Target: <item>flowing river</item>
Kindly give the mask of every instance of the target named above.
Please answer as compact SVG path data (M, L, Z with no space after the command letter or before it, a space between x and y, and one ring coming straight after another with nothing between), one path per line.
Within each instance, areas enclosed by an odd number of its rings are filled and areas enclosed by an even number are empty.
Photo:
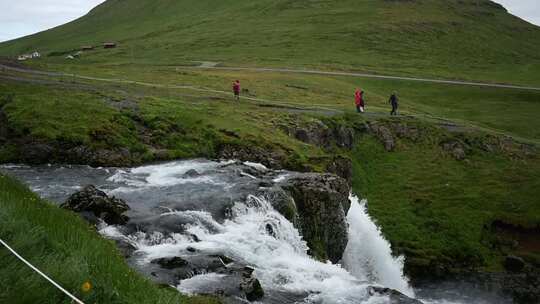
M300 173L269 170L260 164L201 160L187 160L130 168L93 168L86 166L48 166L2 165L0 170L18 178L43 197L53 202L61 203L83 186L92 184L109 194L125 200L131 209L127 214L131 220L124 226L99 225L101 235L128 245L132 252L126 257L130 265L156 282L170 285L187 294L227 294L229 303L244 303L243 299L234 296L234 274L214 269L234 269L234 265L250 266L266 294L259 303L406 303L392 301L388 295L373 292L373 286L387 287L426 303L508 303L502 299L466 288L431 286L414 290L403 273L404 257L392 257L390 245L382 236L379 229L368 214L365 201L350 195L351 206L347 215L349 239L340 265L317 261L308 255L308 248L300 233L291 222L273 208L272 201L263 194L265 188L282 182ZM154 261L174 257L189 261L191 265L201 265L200 270L188 269L164 269Z

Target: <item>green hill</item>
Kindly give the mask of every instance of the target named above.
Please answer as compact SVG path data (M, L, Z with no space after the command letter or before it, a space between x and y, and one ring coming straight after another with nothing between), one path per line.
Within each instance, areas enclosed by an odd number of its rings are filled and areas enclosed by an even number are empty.
M89 59L93 62L126 62L176 64L192 60L213 60L229 65L288 66L341 69L406 75L429 76L535 85L540 85L540 28L530 24L509 14L499 5L487 0L273 0L228 0L222 1L196 0L108 0L83 17L68 24L31 36L0 44L0 55L14 55L36 49L46 53L61 54L84 45L96 45L106 41L119 42L119 48L109 52L97 52Z

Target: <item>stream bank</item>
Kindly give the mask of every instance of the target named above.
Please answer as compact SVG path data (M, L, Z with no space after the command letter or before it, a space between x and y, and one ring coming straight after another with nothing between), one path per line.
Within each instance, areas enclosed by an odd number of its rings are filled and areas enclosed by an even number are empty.
M378 155L390 158L404 154L411 150L428 151L452 166L468 172L478 171L478 164L488 158L490 165L499 163L522 167L526 164L534 164L538 156L535 146L520 143L508 138L481 133L454 126L435 126L405 117L399 119L367 121L345 117L343 118L317 119L284 124L276 123L276 127L292 138L324 151L324 155L319 157L306 157L285 146L249 140L234 132L209 129L211 147L200 154L214 158L232 158L261 163L272 169L286 169L305 172L327 172L337 174L353 186L355 192L368 197L373 195L363 180L360 186L357 181L363 179L361 171L367 165L358 163L375 157L370 153L357 155L358 146L370 147L375 141L382 150ZM479 274L479 278L469 283L489 289L511 292L517 298L530 299L538 296L537 276L535 271L538 259L534 255L520 256L527 266L524 271L513 273L503 270L504 256L516 254L514 247L521 251L521 246L508 245L508 239L522 238L491 232L491 224L501 218L486 219L486 238L478 241L476 246L463 254L433 253L430 246L412 244L403 241L402 237L391 234L392 224L384 221L393 217L380 212L386 201L371 199L370 213L381 222L383 232L391 241L394 254L405 255L405 270L415 284L422 285L424 280L461 281L460 275L470 277L470 273ZM101 161L96 163L88 160L68 157L52 158L72 149L62 143L46 144L47 148L41 149L42 145L30 140L25 144L31 152L44 158L33 158L42 162L67 162L101 164L113 163L131 165L145 161L174 158L175 154L165 149L157 148L150 154L145 152L135 157L121 151L111 152L114 157L101 157L110 152L94 154L86 148L81 148L82 155L94 155ZM330 257L335 261L338 256L326 247L324 233L314 231L310 246L315 255L322 259ZM419 195L414 193L414 203L425 204L417 213L422 215L423 210L432 212L438 208L430 205L434 199L426 194ZM495 246L501 261L493 262L488 254L477 258L475 250L482 249L486 241L486 247ZM384 169L389 160L385 161L371 172ZM176 133L175 125L170 123L168 130ZM514 225L515 220L505 215L505 220ZM491 270L484 276L487 263ZM527 223L523 228L530 231L531 226ZM408 179L408 176L399 176L398 179ZM145 130L141 134L152 135ZM519 178L525 180L528 173ZM430 215L420 218L430 219ZM13 155L27 155L17 153Z

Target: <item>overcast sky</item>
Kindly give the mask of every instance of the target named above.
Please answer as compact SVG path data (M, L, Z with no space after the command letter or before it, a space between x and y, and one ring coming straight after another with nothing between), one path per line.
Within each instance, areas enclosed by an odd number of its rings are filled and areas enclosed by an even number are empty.
M85 14L92 8L105 0L0 0L0 41L5 41L34 33L54 27L75 19Z
M105 0L0 0L0 41L4 41L34 33L59 25L63 24L87 13L92 8ZM503 5L512 13L535 24L540 25L540 0L495 0Z

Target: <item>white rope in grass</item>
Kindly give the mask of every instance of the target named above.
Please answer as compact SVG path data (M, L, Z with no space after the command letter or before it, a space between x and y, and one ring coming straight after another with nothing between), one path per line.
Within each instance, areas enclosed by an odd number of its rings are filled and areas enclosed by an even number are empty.
M84 303L69 292L63 288L57 283L37 268L31 264L20 255L13 249L8 245L1 239L0 238L0 243L8 249L9 251L33 270L39 274L48 281L61 291L68 296L75 302L79 304L84 304Z

